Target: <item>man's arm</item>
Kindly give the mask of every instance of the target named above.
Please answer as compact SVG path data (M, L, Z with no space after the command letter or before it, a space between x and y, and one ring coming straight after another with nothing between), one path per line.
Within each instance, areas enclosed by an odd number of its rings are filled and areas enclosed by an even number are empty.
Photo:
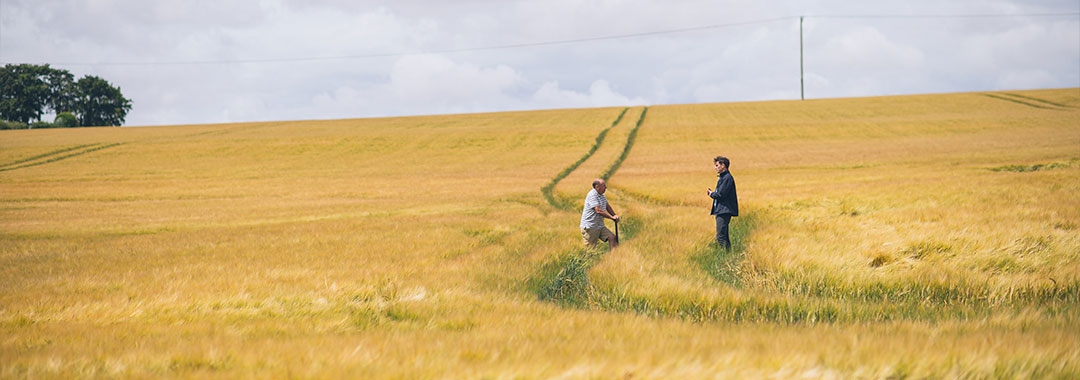
M719 200L726 194L729 193L732 186L732 181L730 177L726 177L719 180L716 191L714 192L710 192L709 195L711 198Z
M607 207L607 211L598 206L594 206L594 211L598 214L604 217L609 219L616 220L617 218L618 217L614 215L614 213L610 207L610 206Z
M619 218L610 206L610 204L607 205L607 210L610 215L611 215L613 220L618 220Z

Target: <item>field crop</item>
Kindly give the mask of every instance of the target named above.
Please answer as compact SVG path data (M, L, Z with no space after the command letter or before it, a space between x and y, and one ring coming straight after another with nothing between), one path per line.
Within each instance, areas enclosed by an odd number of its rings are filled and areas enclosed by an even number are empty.
M395 118L154 127L0 131L0 378L137 377L298 378L1076 378L1080 369L1080 89L1067 89L816 100L604 108ZM618 249L585 249L577 229L583 197L597 177L608 177L611 206L622 216ZM729 253L716 249L705 188L715 185L712 157L727 155L738 188L741 215L733 219L734 249Z

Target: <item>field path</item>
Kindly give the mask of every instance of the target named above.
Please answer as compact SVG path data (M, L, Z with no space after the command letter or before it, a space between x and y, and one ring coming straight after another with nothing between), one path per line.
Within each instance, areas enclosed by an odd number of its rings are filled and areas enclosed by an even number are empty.
M598 134L593 145L579 160L571 164L562 171L554 176L550 182L541 188L541 192L549 204L558 209L570 211L574 208L573 200L557 195L554 190L557 185L565 178L573 173L585 162L597 152L605 140L608 133L619 124L627 112L629 108L624 108L610 126L599 133Z
M1011 93L1002 92L1000 94L1020 99L1024 99L1033 101L1061 108L1077 108L1076 106L1072 106L1050 101L1026 95Z
M589 277L611 252L602 248L590 249L582 248L555 255L538 269L526 284L540 300L580 309L633 313L654 317L673 317L696 321L747 320L795 323L836 320L836 311L828 306L808 309L803 305L753 297L734 304L701 299L689 294L675 294L675 299L664 299L654 294L636 294L624 291L630 285L652 280L644 273L612 276L608 273L601 274L599 283ZM677 262L659 262L649 266L659 268L683 266L701 275L685 284L697 288L742 288L741 272L746 240L761 222L753 210L746 210L732 229L733 251L725 252L708 242L684 241L675 245L666 238L673 233L671 224L661 222L694 206L682 202L657 197L620 187L611 187L617 190L609 194L616 200L620 215L624 216L620 241L625 246L618 251L620 256L655 255L682 258ZM615 175L632 150L637 132L644 123L648 108L644 106L633 129L629 131L620 153L599 176L607 181ZM639 246L629 246L627 241L641 233ZM679 277L668 269L659 269L663 276ZM576 206L573 201L562 199L562 205Z
M576 251L569 255L558 256L543 266L530 282L530 286L542 300L579 306L588 300L592 291L588 278L588 271L601 260L604 252L596 250L585 249ZM594 155L603 142L609 131L619 125L628 109L624 109L610 127L600 132L593 147L580 159L561 172L547 185L541 189L545 197L552 206L561 210L572 212L577 210L576 198L554 194L553 189L558 183L576 170L584 162ZM633 128L627 133L618 156L600 173L595 176L607 180L617 172L622 163L629 155L634 143L637 132L644 122L648 107L643 107ZM625 231L620 240L624 241L630 238L642 224L633 218L623 222ZM585 182L584 178L595 178L592 174L582 171L577 176L579 181ZM590 165L592 169L597 169L598 165ZM619 215L627 215L623 211Z
M960 319L996 312L1003 304L1018 307L1045 302L1073 303L1078 291L1075 283L1045 286L1038 283L1008 292L997 299L989 287L952 283L937 283L918 278L876 283L868 290L850 288L840 281L812 281L750 263L746 246L755 231L775 230L777 224L788 223L781 208L748 204L730 231L734 248L730 253L718 249L702 231L687 226L700 224L704 216L701 204L679 194L663 192L680 184L667 183L660 187L642 188L624 184L615 175L633 147L636 135L643 122L647 109L643 109L633 130L629 131L621 152L599 176L611 180L609 196L622 219L621 248L612 251L575 248L551 256L532 277L528 286L540 299L566 307L598 311L634 313L652 317L685 319L697 322L764 322L785 324ZM983 93L978 95L1035 108L1046 114L1063 114L1073 108L1062 103L1025 95ZM875 125L856 129L861 133L884 133L886 129ZM1024 114L1032 112L1018 107L998 107ZM863 211L842 211L843 216L858 217ZM895 104L881 105L883 112L895 112ZM660 109L660 125L671 123ZM766 127L755 125L760 134Z
M41 165L55 162L83 155L89 153L114 147L125 143L119 143L105 144L100 143L94 144L79 145L74 147L65 148L23 159L0 165L0 172L13 170Z
M996 94L986 93L982 95L992 98L1020 104L1039 109L1056 110L1065 110L1068 106L1040 99L1032 97L1008 93L998 93Z

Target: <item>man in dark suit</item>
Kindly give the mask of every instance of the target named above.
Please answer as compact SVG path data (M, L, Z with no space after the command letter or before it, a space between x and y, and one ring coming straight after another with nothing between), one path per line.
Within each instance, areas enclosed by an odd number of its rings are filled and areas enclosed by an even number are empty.
M718 156L714 158L714 165L718 178L715 192L712 188L707 188L707 193L709 197L713 199L711 214L715 216L716 222L716 242L730 252L731 246L729 236L729 227L731 217L738 216L738 202L735 183L733 178L729 171L730 160L723 156Z

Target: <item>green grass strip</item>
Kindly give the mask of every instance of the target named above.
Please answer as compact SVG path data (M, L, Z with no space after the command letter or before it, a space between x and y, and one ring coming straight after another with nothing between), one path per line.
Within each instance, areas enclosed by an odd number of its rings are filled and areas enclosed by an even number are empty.
M1074 280L1060 284L1051 278L1042 284L1017 286L1006 290L993 289L983 284L951 280L937 280L931 281L908 279L867 283L860 283L822 273L818 270L797 272L787 271L769 273L763 286L776 293L833 300L852 303L886 303L898 305L909 304L924 304L939 308L957 306L975 309L988 309L1006 307L1018 309L1028 306L1037 306L1042 309L1061 308L1075 308L1080 306L1080 282Z
M752 233L760 224L758 214L751 212L744 212L738 217L733 217L730 230L732 246L731 251L727 251L713 240L701 246L695 253L691 255L691 259L705 272L715 280L736 287L743 287L743 271L742 262L745 257L746 243Z
M630 132L623 150L619 157L615 160L607 170L599 176L606 181L618 170L622 163L628 156L635 140L637 132L643 123L648 107L645 107L642 112L634 128Z
M1019 173L1032 172L1044 170L1048 170L1071 167L1073 163L1071 162L1066 163L1064 162L1053 162L1055 163L1050 163L1042 164L1044 163L1029 165L1017 164L991 168L989 170L996 172L1017 172Z
M566 307L584 308L593 297L595 292L588 278L587 273L603 254L600 250L581 247L571 249L563 252L550 261L541 266L537 272L527 280L526 287L542 301L553 302Z
M600 132L597 136L594 143L587 153L580 158L574 163L564 169L559 173L546 185L541 188L541 192L549 204L558 209L572 211L575 205L572 200L557 197L553 192L556 185L576 169L596 152L603 142L608 132L620 122L629 108L624 108L612 124Z

